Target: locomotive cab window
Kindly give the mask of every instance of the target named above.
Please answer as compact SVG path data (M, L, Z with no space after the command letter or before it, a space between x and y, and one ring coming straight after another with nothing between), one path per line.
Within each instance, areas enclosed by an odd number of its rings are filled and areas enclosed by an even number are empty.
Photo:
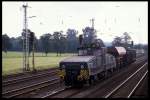
M93 55L93 50L90 48L86 48L82 49L79 49L78 51L78 55L81 56Z
M93 68L93 63L91 62L88 64L89 68Z
M87 51L85 50L79 50L78 54L79 56L83 56L87 54Z

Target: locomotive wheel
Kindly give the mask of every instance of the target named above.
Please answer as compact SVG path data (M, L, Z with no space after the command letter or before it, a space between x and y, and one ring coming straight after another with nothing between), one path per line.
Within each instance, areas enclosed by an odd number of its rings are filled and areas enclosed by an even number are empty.
M105 71L104 74L104 78L107 79L108 77L109 72L107 71Z
M99 72L97 75L97 76L99 80L103 78L103 74L102 76Z
M89 79L89 85L92 85L92 79Z
M94 82L94 76L90 76L89 83L89 85L92 85Z
M78 88L82 88L83 86L83 82L77 82L77 83L73 85L73 87Z
M112 67L110 71L112 75L113 72L113 68Z

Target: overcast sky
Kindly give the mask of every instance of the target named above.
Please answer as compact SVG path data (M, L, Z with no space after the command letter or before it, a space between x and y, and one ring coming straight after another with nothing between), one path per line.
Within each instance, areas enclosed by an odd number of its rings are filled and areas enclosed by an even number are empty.
M59 31L63 30L63 31L65 35L67 28L72 28L78 30L79 34L82 34L82 29L86 27L87 26L91 26L90 18L94 18L95 20L95 29L97 30L97 34L99 38L106 42L111 42L115 36L121 36L121 34L125 32L129 32L131 36L135 43L148 43L148 3L146 2L28 2L29 7L28 10L27 16L35 16L37 17L29 18L28 21L28 26L36 35L38 37L45 33L52 33L55 31ZM21 35L21 32L23 28L23 7L22 9L23 2L2 2L2 34L7 34L11 37L17 37Z

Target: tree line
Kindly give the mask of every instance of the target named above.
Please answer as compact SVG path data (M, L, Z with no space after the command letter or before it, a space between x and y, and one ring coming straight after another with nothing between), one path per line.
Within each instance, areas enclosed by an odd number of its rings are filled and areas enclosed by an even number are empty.
M128 47L135 49L144 49L144 51L148 53L148 45L146 44L136 44L135 46L134 42L129 34L130 33L125 32L120 36L116 36L112 42L112 46L122 46L126 48L130 48Z
M77 52L77 48L79 44L78 41L78 36L77 38L78 31L77 31L74 29L68 29L65 36L64 34L63 36L62 31L57 31L52 34L53 33L46 33L40 36L40 37L38 40L36 36L34 38L34 42L35 52L44 52L46 55L50 52L56 52L58 57L62 53L73 53ZM24 37L20 36L15 38L16 37L12 37L10 38L7 34L3 34L2 37L2 52L3 50L6 54L8 50L9 51L22 51L23 47L23 40L22 38ZM29 54L32 50L32 45L30 45L31 43L29 45ZM33 31L28 31L31 32Z
M46 33L40 36L40 37L38 40L36 36L34 36L34 47L35 52L43 52L47 56L48 53L51 52L57 53L57 56L61 55L61 53L76 53L77 51L77 47L79 47L79 37L77 37L78 31L74 29L68 29L65 36L62 31L56 31L53 33ZM3 34L5 35L2 35L2 52L3 50L6 54L8 50L9 51L22 51L23 47L23 37L21 36L15 38L13 37L10 38L7 34ZM120 36L115 37L113 41L112 42L112 46L122 46L126 48L129 47L136 48L134 49L142 48L147 49L147 45L137 44L139 45L134 45L132 40L130 36L126 31L123 35L119 37ZM95 30L90 27L84 27L86 28L81 31L83 31L84 43L92 42L96 37L95 32ZM32 50L32 43L30 43L29 48L29 54ZM35 33L30 30L28 32L35 34ZM26 35L22 32L22 35ZM31 40L30 37L29 40Z

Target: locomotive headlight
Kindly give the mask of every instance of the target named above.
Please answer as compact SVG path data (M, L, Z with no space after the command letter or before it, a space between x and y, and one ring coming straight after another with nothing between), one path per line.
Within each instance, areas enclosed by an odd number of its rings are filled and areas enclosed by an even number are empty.
M62 65L58 73L62 80L63 78L64 80L64 78L66 74L65 69L65 65Z
M60 68L65 69L65 65L61 65L63 66Z
M88 71L84 65L79 66L81 67L80 74L78 76L78 80L87 80L89 78L88 73Z

